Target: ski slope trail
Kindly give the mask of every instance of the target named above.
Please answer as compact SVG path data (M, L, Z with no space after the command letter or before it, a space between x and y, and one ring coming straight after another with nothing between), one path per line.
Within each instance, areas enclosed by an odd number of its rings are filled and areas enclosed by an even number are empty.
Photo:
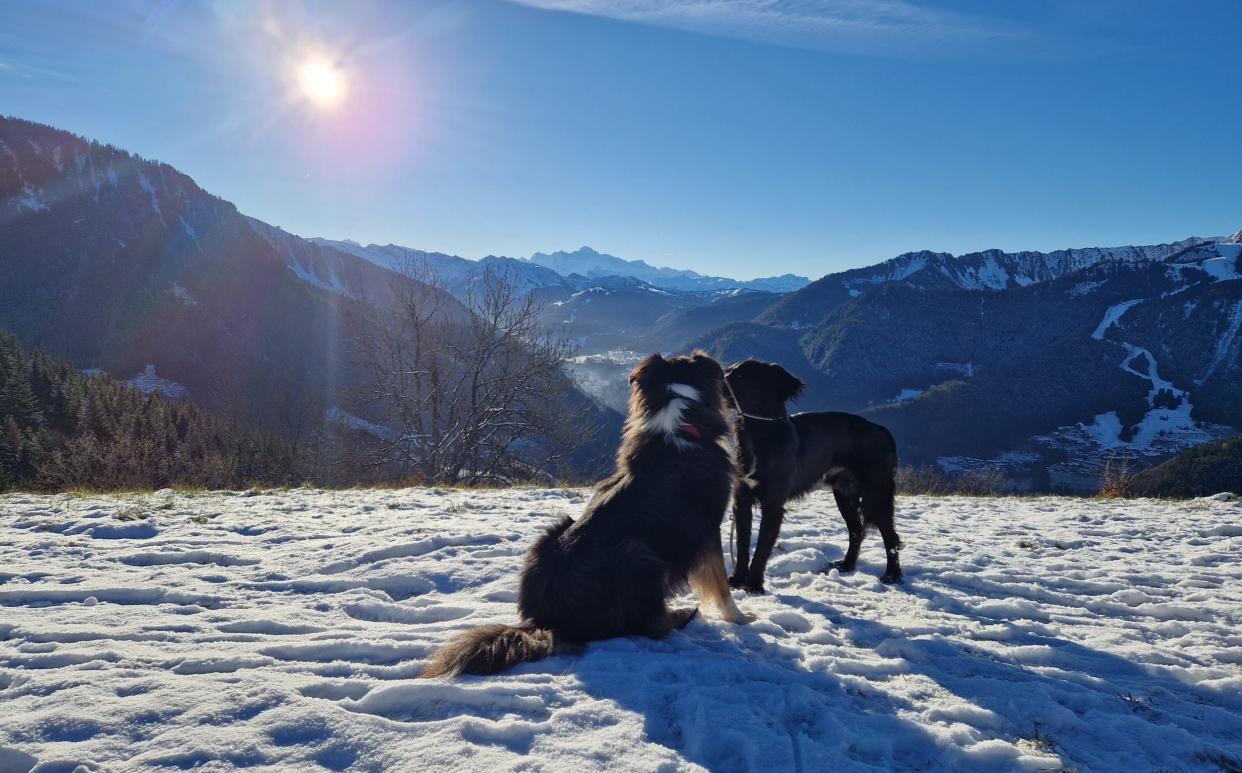
M882 586L883 553L877 537L867 541L857 574L818 573L840 551L846 533L829 495L817 493L792 508L769 570L769 596L734 595L756 622L737 627L703 615L666 640L622 639L590 644L582 655L552 657L496 676L447 682L416 679L428 653L461 630L488 622L514 622L517 572L525 548L556 517L581 513L588 491L527 489L482 492L427 489L328 492L314 490L81 497L9 494L0 501L0 770L289 770L673 770L860 771L913 770L1238 771L1242 758L1242 504L1222 498L1179 503L1048 498L899 498L898 514L908 578L903 586Z
M1084 431L1099 444L1101 449L1112 450L1125 449L1148 455L1168 454L1213 440L1213 434L1198 424L1192 416L1193 408L1189 393L1159 375L1156 359L1150 350L1123 341L1119 343L1127 354L1120 364L1121 370L1150 382L1147 398L1148 410L1128 441L1121 439L1123 427L1116 410L1097 415L1091 425L1083 425ZM1140 298L1109 306L1104 317L1092 334L1093 339L1104 340L1107 333L1130 308L1143 302ZM1242 313L1237 318L1242 322Z

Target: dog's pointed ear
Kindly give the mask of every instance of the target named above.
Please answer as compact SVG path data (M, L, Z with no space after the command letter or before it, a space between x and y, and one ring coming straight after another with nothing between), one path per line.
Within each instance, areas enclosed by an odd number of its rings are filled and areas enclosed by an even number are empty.
M783 368L780 368L783 380L784 401L794 401L801 397L805 390L806 386L804 382Z
M653 353L642 361L633 369L629 375L629 381L631 384L638 383L645 383L649 381L658 373L662 372L668 365L666 360L658 353Z

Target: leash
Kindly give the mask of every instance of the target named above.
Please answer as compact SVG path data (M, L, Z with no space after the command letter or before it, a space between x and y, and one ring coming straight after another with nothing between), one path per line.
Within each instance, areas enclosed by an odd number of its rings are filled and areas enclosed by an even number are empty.
M765 417L747 413L742 410L740 403L726 375L723 380L733 406L732 424L736 425L744 423L740 420L747 418L754 420L774 422L788 419L787 415L776 417ZM730 526L729 545L730 557L734 572L736 572L736 563L735 540L736 519L734 508L730 507Z
M732 508L730 508L730 524L729 547L731 562L734 572L736 571L735 539L734 541L735 531L735 516Z
M733 412L735 416L734 423L738 423L736 417L741 417L764 421L780 421L786 419L788 416L772 417L766 417L750 414L742 411L740 404L732 387L726 375L724 379L724 383L733 405Z
M757 421L780 421L780 419L774 419L769 416L756 416L741 410L741 404L738 400L738 395L733 392L733 384L729 383L728 373L724 378L724 388L729 390L729 399L733 401L733 425L741 424L741 419L753 419ZM734 511L734 507L738 507L736 502L733 507L729 507L729 562L733 564L733 572L738 573L738 555L733 546L735 541L734 536L738 527L738 517Z

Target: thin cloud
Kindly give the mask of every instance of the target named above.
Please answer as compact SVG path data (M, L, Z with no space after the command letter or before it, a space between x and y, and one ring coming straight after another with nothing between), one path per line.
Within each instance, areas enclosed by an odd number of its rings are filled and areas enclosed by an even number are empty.
M999 49L1019 41L1034 42L1033 32L995 19L925 7L898 0L510 0L531 8L596 16L705 34L760 41L774 44L839 52L901 57L964 49Z
M29 64L17 64L0 61L0 75L8 77L20 78L28 80L41 79L57 80L78 85L87 85L81 80L55 69Z

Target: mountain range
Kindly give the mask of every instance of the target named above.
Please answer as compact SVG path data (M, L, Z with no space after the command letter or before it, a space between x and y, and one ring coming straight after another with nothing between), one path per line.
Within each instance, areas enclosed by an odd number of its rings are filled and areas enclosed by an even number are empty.
M432 271L441 282L460 293L485 270L504 271L517 278L528 288L570 288L575 291L593 287L602 280L631 279L649 287L689 293L707 293L745 289L781 293L800 289L811 282L808 278L791 274L751 280L742 280L702 275L694 271L652 266L641 260L627 260L598 252L585 246L573 252L535 253L527 259L490 255L477 261L437 252L431 252L395 245L362 245L354 241L313 238L314 242L363 258L385 268L401 271L414 267Z
M456 256L393 245L361 245L355 242L311 238L311 242L333 252L352 255L389 270L431 280L465 302L486 272L501 272L546 303L546 324L571 340L586 354L597 354L619 348L662 348L670 339L679 341L765 309L783 293L762 287L806 287L808 280L791 275L748 282L648 266L641 261L626 261L584 248L574 253L557 253L551 257L537 253L530 259L489 256L477 261ZM608 402L624 411L625 398ZM603 273L608 266L621 273ZM548 258L548 265L537 262Z
M582 387L619 410L625 406L624 374L645 352L706 348L725 362L754 357L782 362L810 385L806 397L794 408L857 411L894 429L905 465L934 465L951 474L1000 472L1018 489L1093 491L1105 469L1119 465L1141 469L1197 444L1236 434L1242 426L1242 277L1240 232L1229 237L1193 237L1165 244L1032 252L985 251L960 255L927 251L904 254L871 266L828 275L792 293L748 292L710 298L629 293L601 288L565 300L560 326L579 337L581 352L571 365Z
M954 257L937 253L913 253L867 268L828 276L777 300L749 319L726 324L685 344L705 347L727 361L752 356L779 359L812 385L802 407L857 411L893 429L905 464L937 464L948 472L1000 470L1012 481L1033 489L1089 490L1096 486L1103 468L1119 459L1142 468L1190 446L1236 433L1242 425L1242 337L1241 233L1227 238L1193 238L1170 244L1037 253L984 252Z
M629 261L589 250L473 260L416 249L304 238L240 213L172 167L45 126L0 117L0 326L49 353L245 420L258 428L289 433L307 425L365 427L371 418L348 398L360 375L348 356L360 322L348 309L358 298L383 298L400 270L415 266L436 283L450 313L466 315L473 289L488 270L505 272L544 302L547 328L575 342L579 354L568 363L579 388L569 399L600 402L599 421L613 433L627 393L625 373L642 355L704 347L727 362L751 356L782 362L810 385L800 408L858 411L894 429L904 464L933 464L952 472L1001 470L1019 488L1092 489L1109 460L1122 456L1148 466L1197 443L1236 434L1242 426L1242 266L1242 236L1189 238L1167 244L1034 252L914 252L809 282L792 276L742 282Z
M652 266L641 260L627 260L599 252L584 246L573 252L535 253L527 260L532 263L550 268L564 276L581 275L590 278L617 276L635 278L654 286L673 290L694 291L713 291L739 289L747 289L781 293L800 289L810 283L808 278L791 274L741 281L717 276L705 276L693 271Z

